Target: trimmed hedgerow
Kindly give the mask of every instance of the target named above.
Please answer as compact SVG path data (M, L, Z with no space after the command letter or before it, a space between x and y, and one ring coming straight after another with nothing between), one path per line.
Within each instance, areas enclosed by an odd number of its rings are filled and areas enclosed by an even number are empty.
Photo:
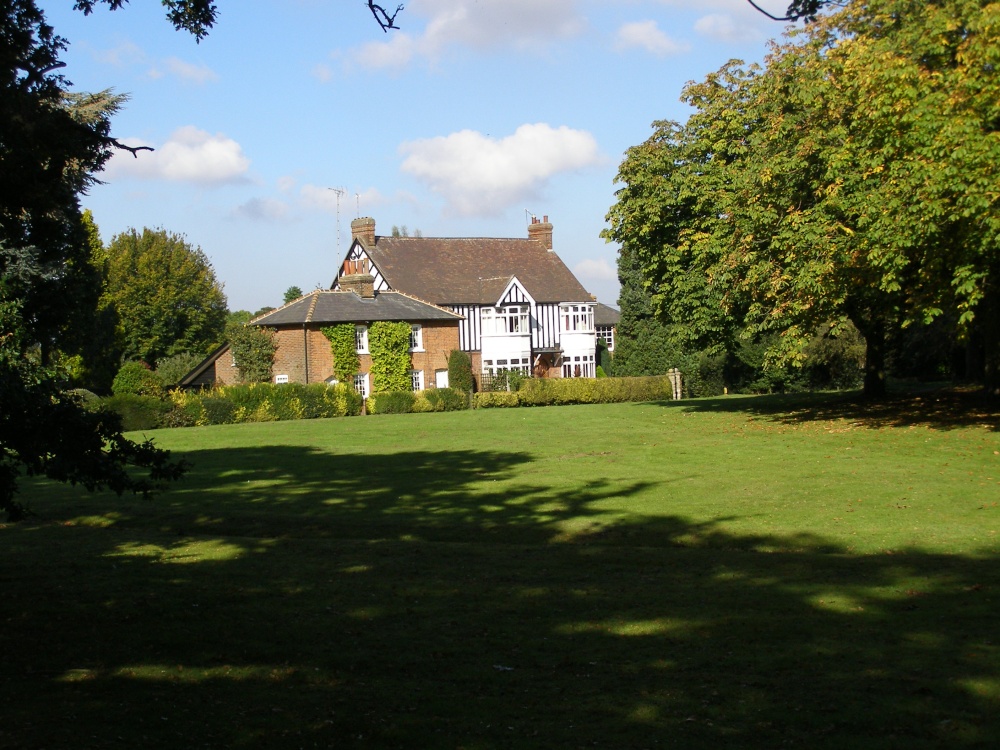
M203 392L176 391L171 393L173 408L165 421L170 426L204 425L352 416L361 414L362 397L344 383L331 386L319 383L309 385L256 383L252 384L225 386Z
M103 399L89 408L99 408L114 412L121 416L123 431L131 431L155 429L165 425L165 419L171 408L171 403L155 396L147 396L128 393L121 393Z
M469 409L469 398L468 394L460 390L449 387L431 389L419 392L434 406L434 411L454 411Z
M368 411L372 414L395 414L410 413L414 410L415 394L411 391L396 390L398 391L386 391L374 393L368 398Z
M652 376L628 378L576 378L528 379L523 382L517 394L521 405L528 406L539 406L563 404L635 402L670 399L672 395L672 387L667 376Z
M473 404L475 408L503 408L516 407L520 405L519 394L515 392L497 391L474 393L473 400Z

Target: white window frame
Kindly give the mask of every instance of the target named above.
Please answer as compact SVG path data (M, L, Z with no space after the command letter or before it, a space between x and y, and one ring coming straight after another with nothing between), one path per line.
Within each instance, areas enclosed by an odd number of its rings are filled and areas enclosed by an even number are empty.
M589 304L581 304L565 303L560 305L560 332L594 333L595 329L594 320L594 306Z
M367 398L369 394L369 376L367 373L361 374L359 373L354 376L354 385L356 392L364 398Z
M483 360L483 373L492 376L504 371L514 371L529 375L531 374L531 357L516 357L514 358L500 358Z
M586 377L591 378L596 377L595 354L583 354L581 355L564 355L562 359L562 378Z
M530 305L524 304L513 304L500 307L482 307L481 316L482 334L487 335L529 335L531 331L530 326Z
M411 390L415 392L424 390L424 385L423 370L411 370L409 371L411 382Z
M368 343L368 328L364 325L355 325L355 338L356 352L360 354L369 354Z
M604 340L609 352L614 352L614 326L596 326L596 338Z
M412 324L410 334L410 343L409 352L420 352L424 351L422 339L422 324Z

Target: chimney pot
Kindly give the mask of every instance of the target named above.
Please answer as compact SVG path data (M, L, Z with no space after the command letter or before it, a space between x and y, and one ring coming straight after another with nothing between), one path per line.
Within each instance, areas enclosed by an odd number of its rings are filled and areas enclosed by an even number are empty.
M546 215L543 222L536 219L529 225L528 230L529 239L535 240L541 242L549 252L553 249L552 235L553 228Z
M375 219L368 217L363 217L351 221L352 241L360 240L364 246L369 248L375 246Z

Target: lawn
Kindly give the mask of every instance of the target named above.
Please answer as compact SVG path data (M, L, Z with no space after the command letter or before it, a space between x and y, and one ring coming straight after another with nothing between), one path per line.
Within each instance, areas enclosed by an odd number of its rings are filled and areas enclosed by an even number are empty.
M0 673L0 748L350 747L465 748L651 748L658 747L953 748L994 747L1000 732L1000 437L998 413L959 393L925 393L873 407L835 396L789 396L404 415L179 429L150 435L194 464L185 480L149 502L26 482L25 497L35 515L28 523L0 526L0 573L4 651Z

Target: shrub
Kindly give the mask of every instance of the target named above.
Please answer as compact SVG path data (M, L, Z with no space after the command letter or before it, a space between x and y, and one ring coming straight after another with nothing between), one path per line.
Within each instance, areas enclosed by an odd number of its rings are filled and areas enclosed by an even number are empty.
M330 417L357 416L361 414L364 398L349 385L341 383L330 386L324 386L323 399L326 409L323 416Z
M455 411L469 409L469 394L457 389L449 387L450 388L439 388L420 392L426 395L427 400L436 405L435 411Z
M384 391L371 394L368 400L368 406L370 414L391 414L412 413L414 404L415 398L413 391Z
M125 393L121 393L101 400L101 408L119 414L122 420L122 427L124 431L148 430L164 426L164 418L171 408L171 403L154 396L148 396Z
M517 394L520 404L530 406L583 403L637 402L670 399L672 395L672 388L667 376L592 379L588 378L547 378L526 380Z
M164 421L164 426L181 426L238 423L351 416L360 415L363 398L344 383L330 386L322 383L308 384L282 384L259 383L255 384L224 386L208 391L198 392L175 391L170 394L172 406Z
M240 375L240 379L245 383L261 383L270 381L277 344L275 340L275 330L266 328L231 322L227 327L226 334L232 356Z
M448 358L448 367L449 387L466 393L472 393L474 386L471 359L466 352L459 350L452 350Z
M179 383L181 379L203 361L203 356L195 353L188 352L173 355L159 360L155 371L162 384L167 387L173 386Z
M474 394L473 401L475 408L497 408L516 407L520 405L520 399L517 392L496 391L492 392L482 392Z
M132 395L162 397L163 393L162 385L158 377L142 362L128 362L121 366L112 383L112 394L117 395Z
M702 351L682 356L677 366L681 373L683 393L690 397L705 397L722 395L725 391L726 384L724 374L724 369L727 359L725 354L713 354L707 351Z

